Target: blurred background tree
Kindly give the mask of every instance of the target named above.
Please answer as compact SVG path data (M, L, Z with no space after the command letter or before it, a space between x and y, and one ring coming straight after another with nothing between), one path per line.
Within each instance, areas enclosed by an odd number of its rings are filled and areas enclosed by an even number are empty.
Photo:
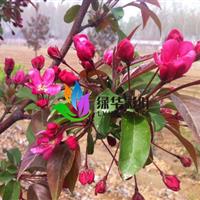
M35 16L30 18L30 19L29 23L28 21L26 27L22 29L22 33L23 33L25 39L28 46L29 47L33 48L34 52L35 52L35 56L37 56L37 52L47 40L48 40L54 37L50 33L50 18L46 16L39 13L39 4L36 4L36 12Z

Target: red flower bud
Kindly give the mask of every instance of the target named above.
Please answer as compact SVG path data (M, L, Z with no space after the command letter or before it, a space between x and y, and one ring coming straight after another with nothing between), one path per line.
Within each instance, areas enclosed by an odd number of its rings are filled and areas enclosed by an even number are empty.
M88 169L81 171L79 174L79 180L82 185L90 184L94 182L94 179L95 175L93 169Z
M51 122L47 124L47 130L55 132L58 130L59 126L57 123Z
M88 184L92 184L94 182L95 174L93 169L87 169L87 177L88 181L87 182Z
M166 40L173 39L177 40L178 42L182 42L183 40L183 36L181 32L177 29L172 29L169 33L166 39Z
M75 49L76 47L77 55L81 61L87 61L91 60L94 56L95 52L95 48L93 44L89 41L87 35L83 34L78 34L73 38Z
M103 60L105 64L110 65L112 64L113 56L113 50L108 50L104 52Z
M179 191L180 189L180 182L178 178L174 175L168 175L162 174L163 181L168 188L174 191Z
M48 99L39 99L36 103L37 106L43 109L44 107L45 109L46 105L47 107L49 102Z
M40 70L44 67L45 59L41 54L40 56L38 56L32 59L31 61L33 68L35 68L39 70Z
M26 78L24 72L25 71L19 70L12 78L14 84L23 84L24 83Z
M114 137L108 136L107 137L107 141L110 146L113 147L116 145L116 139Z
M4 72L5 72L7 76L11 76L10 75L12 72L14 68L15 63L13 59L11 58L5 58Z
M94 69L94 66L91 62L87 61L82 61L81 64L83 67L84 68L87 70L91 70Z
M53 59L61 59L62 57L60 52L58 48L59 47L54 46L56 47L49 47L47 53L48 51L48 55Z
M88 171L84 170L80 172L79 175L79 181L82 185L86 185L88 182L88 177L87 172Z
M182 156L184 157L181 157L179 158L181 162L184 167L190 167L192 164L192 160L188 157Z
M116 69L117 73L122 73L124 71L125 67L121 65L119 66L117 66Z
M124 39L118 44L117 49L117 56L123 61L127 63L129 63L133 60L134 54L134 47L130 41L130 40L126 38Z
M77 140L75 136L69 136L65 142L71 151L72 150L76 150L78 148L78 144Z
M71 87L72 86L76 83L75 82L79 80L79 78L72 73L67 71L68 70L62 70L59 74L59 79L66 84Z
M95 194L96 196L99 192L101 194L106 192L106 180L104 179L102 180L101 180L96 184L95 189Z
M137 191L136 191L132 198L132 200L145 200L143 196Z
M61 71L61 69L57 66L53 66L52 69L54 70L56 78L57 76L58 78L58 76Z

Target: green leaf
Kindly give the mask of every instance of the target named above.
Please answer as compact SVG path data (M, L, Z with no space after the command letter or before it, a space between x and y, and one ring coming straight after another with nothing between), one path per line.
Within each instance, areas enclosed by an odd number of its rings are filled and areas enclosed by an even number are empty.
M24 110L27 111L34 111L32 110L36 111L41 109L34 103L29 104L28 106L26 106Z
M7 183L13 179L14 177L14 175L9 173L10 172L4 171L6 172L0 172L0 182L3 183Z
M17 200L19 199L20 191L20 183L15 181L11 181L5 186L5 190L3 196L3 200Z
M111 11L116 20L118 20L122 19L124 15L124 11L122 7L116 7L118 8L113 8Z
M38 100L37 99L37 96L32 94L31 90L26 87L23 87L19 89L16 94L17 97L23 99L30 99L34 101Z
M17 172L17 167L12 165L10 166L8 166L7 169L8 173L12 174L16 174Z
M5 160L0 160L0 171L5 171L9 164L7 160L3 159Z
M10 162L14 164L16 166L20 164L21 160L21 153L18 148L14 148L7 151L7 156Z
M121 128L121 136L119 163L119 167L122 173L122 176L126 179L131 177L137 173L145 164L149 155L151 138L150 129L149 125L147 121L144 117L131 113L127 113L126 115L122 117Z
M67 23L69 23L73 22L73 21L76 17L80 9L80 5L75 5L73 6L67 10L67 11L64 17L64 21Z
M165 119L161 113L160 112L160 104L158 103L153 106L149 108L148 113L150 116L153 123L154 129L154 131L158 132L159 131L163 128L164 128L164 127L166 123Z
M93 0L91 3L92 7L94 11L97 11L99 7L99 1L97 0Z
M142 91L146 86L149 82L153 76L154 74L154 72L147 72L132 80L131 81L131 89L137 89ZM150 86L148 88L146 92L147 93L155 87L160 82L160 78L156 75ZM128 89L128 83L124 85L124 89Z
M94 152L94 140L92 135L91 132L88 132L87 139L87 154L93 154Z
M117 33L119 38L119 42L120 41L127 37L127 35L120 29L118 29Z
M34 143L36 138L35 137L34 132L33 132L31 124L30 123L26 131L26 137L29 143L30 144Z
M98 138L103 138L107 137L107 136L111 130L111 117L109 113L105 113L101 112L103 113L95 113L94 120L94 124L98 132L98 135L97 133Z

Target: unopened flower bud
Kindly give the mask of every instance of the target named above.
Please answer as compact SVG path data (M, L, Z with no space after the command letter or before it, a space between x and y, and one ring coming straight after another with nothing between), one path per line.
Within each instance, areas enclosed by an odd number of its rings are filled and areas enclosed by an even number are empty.
M190 167L192 164L192 160L188 157L184 156L179 158L181 162L184 167Z
M64 83L71 87L72 86L76 83L75 82L79 80L79 78L72 73L67 71L68 70L62 70L59 74L59 79Z
M51 122L47 124L47 130L54 132L56 132L58 130L59 126L57 123Z
M117 49L117 55L120 59L126 63L128 63L128 64L133 60L134 54L134 47L132 43L131 43L129 39L126 38L124 39L118 44Z
M49 103L48 99L39 99L36 103L36 105L42 109L44 109L47 105L48 107L48 103Z
M32 59L31 61L33 68L35 68L39 70L40 70L44 67L45 59L41 54L40 56L38 56Z
M173 39L177 40L178 42L182 42L183 40L183 36L181 32L177 29L172 29L169 33L166 39L166 40Z
M76 150L78 148L78 144L77 140L75 136L69 136L65 142L70 150Z
M110 146L113 147L116 145L116 139L115 138L111 136L107 136L107 141Z
M25 74L23 70L19 70L12 78L13 83L16 84L22 84L25 82L25 78L26 80Z
M87 172L88 171L84 170L80 172L79 175L79 181L82 185L86 185L88 182L88 177Z
M87 175L88 181L87 182L88 184L92 184L94 182L95 174L93 169L87 169Z
M62 57L60 52L58 48L59 47L54 46L56 47L49 47L47 53L48 51L48 55L53 59L61 59Z
M179 191L180 189L180 182L178 178L174 175L168 175L162 174L163 181L166 186L170 189L174 191Z
M132 198L132 200L145 200L143 196L137 191L135 191L135 193Z
M103 56L103 60L105 64L110 65L112 64L113 56L113 50L108 50L106 51L105 51Z
M9 77L12 72L14 68L15 63L13 59L11 58L5 58L4 72L5 72L8 77Z
M103 179L101 180L96 184L95 189L95 195L99 194L97 193L102 194L106 192L106 181L107 180Z
M91 70L95 68L94 67L93 63L92 63L88 61L82 61L81 64L83 67L84 68L87 70Z

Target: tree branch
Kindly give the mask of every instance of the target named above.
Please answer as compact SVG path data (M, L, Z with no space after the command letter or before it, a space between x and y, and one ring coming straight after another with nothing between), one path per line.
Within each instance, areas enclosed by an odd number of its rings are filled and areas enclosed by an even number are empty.
M7 129L13 124L17 121L24 119L26 119L30 117L26 117L28 116L24 114L24 108L33 101L31 100L24 100L11 115L6 119L0 123L0 134L4 132Z
M83 0L83 1L78 14L73 25L71 30L64 43L60 51L61 53L62 58L64 58L67 53L68 52L73 41L73 36L80 32L81 30L81 25L85 16L90 5L93 0ZM62 60L54 60L51 65L51 67L55 66L56 65L60 65L61 61Z

